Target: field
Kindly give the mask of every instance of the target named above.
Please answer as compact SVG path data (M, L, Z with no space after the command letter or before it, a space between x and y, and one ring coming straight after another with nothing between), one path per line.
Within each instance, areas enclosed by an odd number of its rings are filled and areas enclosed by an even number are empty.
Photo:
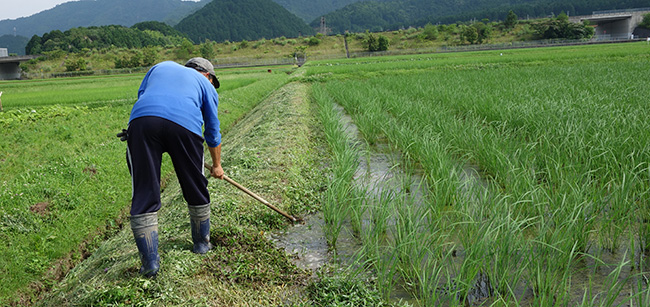
M161 222L161 277L151 281L137 277L137 258L127 219L131 182L124 161L125 146L114 135L126 125L142 74L44 80L0 82L4 108L0 120L5 135L0 142L0 200L2 241L0 303L19 305L185 305L325 305L351 303L358 305L406 304L395 299L403 292L413 305L554 305L613 306L621 304L647 305L650 301L647 254L649 247L650 119L646 86L650 49L643 43L363 58L309 62L301 68L219 70L225 172L291 213L301 215L322 210L325 223L324 235L333 252L343 254L338 242L347 235L362 243L348 271L322 269L315 279L270 244L263 233L289 227L284 220L220 181L210 180L215 217L211 236L216 250L205 257L192 255L184 205L169 162L164 164L164 200ZM382 165L379 177L371 171L379 155Z
M328 241L334 246L342 229L350 229L363 243L365 263L377 272L377 279L385 298L390 298L394 284L404 285L424 306L483 302L488 304L585 305L648 304L647 265L650 162L648 97L643 92L650 51L646 44L617 45L413 56L311 63L305 78L319 81L313 92L322 109L341 105L357 126L362 138L341 143L341 132L328 132L338 161L323 212L330 226ZM363 180L382 172L354 173L359 160L372 164L377 152L383 152L385 157L398 154L378 180ZM420 179L413 188L412 175Z

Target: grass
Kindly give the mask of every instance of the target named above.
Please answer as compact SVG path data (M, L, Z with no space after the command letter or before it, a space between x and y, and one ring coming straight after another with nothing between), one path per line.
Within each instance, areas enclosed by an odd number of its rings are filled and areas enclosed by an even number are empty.
M0 142L0 170L2 181L0 200L3 217L0 232L3 242L1 264L3 276L0 288L0 301L4 304L18 300L32 300L31 296L48 289L72 267L100 244L106 236L116 232L121 227L126 215L130 194L130 181L124 158L125 145L114 135L126 126L130 110L142 76L128 75L36 81L3 81L0 86L9 89L3 96L4 112L0 113L0 122L6 135ZM282 71L270 74L264 69L243 74L223 75L222 80L220 118L224 134L237 121L267 95L282 85L289 77ZM165 161L163 171L165 181L171 181L171 163ZM58 96L60 100L45 100L52 91L74 94ZM230 85L228 81L239 77L247 80Z
M413 233L412 229L436 229L445 240L461 254L458 264L443 266L439 274L448 280L432 278L450 291L441 296L453 305L467 302L479 276L486 274L502 302L519 303L527 284L537 304L577 302L569 293L574 286L572 275L581 267L578 260L596 249L615 251L627 242L647 242L644 222L634 215L645 212L649 179L648 114L645 110L645 95L634 89L643 87L644 71L649 61L647 45L636 43L609 45L480 52L319 61L308 63L305 80L319 83L320 93L314 98L340 104L351 115L368 145L388 142L402 157L405 166L422 168L430 195L422 204L429 210L414 215L404 214L403 196L395 195L385 206L395 208L390 214L396 220L396 233ZM399 253L412 254L407 238L388 245L379 240L367 240L367 258L379 264L384 260L376 255L377 245L387 248L384 258ZM460 176L463 165L476 165L485 188L468 190ZM646 287L624 294L619 288L625 281L607 282L604 291L611 290L631 298L645 296ZM402 279L426 283L418 269L402 270ZM430 303L439 299L430 290L417 292L422 300ZM368 228L385 229L384 223L374 220ZM601 303L607 306L613 305L610 297ZM347 203L356 204L356 198L348 198ZM432 249L423 253L441 255ZM634 243L629 253L637 254ZM431 289L425 283L419 289Z
M284 252L273 247L264 236L265 232L287 226L285 219L223 181L211 179L209 185L212 200L211 239L215 249L205 256L192 254L187 208L177 183L172 179L164 193L160 221L161 272L156 280L141 279L137 273L139 262L131 232L127 227L100 245L91 257L78 266L41 301L38 305L107 305L111 304L168 305L277 305L290 300L298 304L310 299L302 290L310 275L294 266ZM223 165L229 176L243 184L280 208L294 214L317 210L319 197L313 197L306 193L320 194L324 184L322 147L316 146L321 138L313 112L306 99L306 87L298 84L289 84L274 91L229 130L223 139Z
M554 48L420 55L309 62L290 77L284 71L224 70L220 75L224 138L224 167L228 175L291 214L324 211L327 241L335 251L340 232L350 230L364 244L350 275L326 271L313 280L266 241L263 233L286 226L286 220L221 181L210 180L214 211L212 235L215 252L204 257L191 254L186 208L172 175L167 177L161 219L161 276L155 280L139 279L137 254L128 228L120 230L128 203L128 173L123 168L123 146L113 135L124 126L132 101L112 92L82 94L71 101L30 106L46 94L28 94L31 82L2 82L0 86L15 86L17 101L6 98L0 123L8 134L0 141L3 188L0 197L4 217L0 235L3 239L1 304L86 305L135 304L148 305L315 305L389 302L397 286L411 293L419 304L458 306L478 301L498 305L589 305L610 306L629 301L646 303L650 294L643 280L647 274L643 249L649 240L646 221L649 180L648 115L642 90L649 58L645 43ZM362 182L371 176L356 173L358 165L371 161L379 147L397 153L399 159L385 162L395 178ZM43 89L74 89L76 81L91 87L121 88L131 76L44 81ZM336 105L342 106L357 126L363 139L350 138ZM410 176L422 173L421 188L414 188Z

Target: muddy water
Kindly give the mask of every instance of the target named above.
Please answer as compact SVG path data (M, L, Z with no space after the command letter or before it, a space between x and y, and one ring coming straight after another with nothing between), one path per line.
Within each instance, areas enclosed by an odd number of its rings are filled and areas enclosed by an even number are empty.
M294 263L299 267L314 271L335 259L339 262L351 264L355 254L361 248L361 243L352 233L352 228L348 223L344 223L343 228L337 240L337 246L336 253L330 250L327 244L323 227L325 227L322 212L304 218L305 223L290 228L284 231L267 234L268 238L274 242L276 246L282 248L291 256ZM386 143L380 143L373 146L360 157L358 167L354 176L355 184L376 198L386 191L406 194L415 205L422 203L427 188L423 181L422 173L416 169L412 174L405 174L400 166L400 153L393 150ZM483 187L487 185L478 175L478 171L476 167L469 165L463 168L459 177L462 183L462 188L469 194L478 187ZM346 114L341 106L336 105L335 109L339 112L344 130L352 146L360 146L363 142L363 138L350 116ZM417 305L416 299L399 284L392 291L391 298L396 301L408 302L413 305ZM484 299L483 293L489 293L489 289L479 289L474 291L476 300ZM362 217L362 228L372 224L369 217ZM395 221L392 217L388 222L388 226L394 225ZM400 191L406 187L408 191Z
M305 224L295 226L281 232L267 234L268 238L290 255L297 266L314 271L333 261L350 264L354 254L360 249L361 243L352 233L350 224L344 224L337 241L336 255L328 247L323 229L324 223L322 212L304 218ZM417 205L423 198L427 189L423 182L421 173L405 174L400 167L400 155L385 144L374 145L359 161L359 165L354 177L355 183L374 196L378 196L387 190L399 192L405 180L410 180L409 195ZM624 247L614 252L592 248L588 254L600 260L598 262L589 256L576 260L576 269L571 279L571 300L577 304L582 302L586 287L590 285L592 293L600 293L606 290L613 271L629 251ZM469 201L476 202L490 190L488 183L481 177L479 167L472 165L463 165L459 174L460 188ZM612 282L622 283L619 298L615 299L616 304L623 304L626 296L635 291L636 282L624 282L630 279L644 278L635 276L640 261L644 262L643 267L650 267L650 261L637 259L634 263L624 265L619 277ZM494 301L492 288L487 276L481 275L477 277L475 285L468 295L468 304L473 305L490 305ZM341 122L352 145L363 144L362 137L357 127L340 106L335 106L341 116ZM520 305L528 305L532 303L532 292L523 282L513 290ZM398 284L392 293L392 300L405 301L417 307L417 301ZM464 251L460 248L454 260L459 266L463 259ZM366 216L362 221L362 227L372 224ZM389 227L395 220L388 220ZM642 287L647 287L647 281Z
M304 218L305 224L292 227L284 231L268 234L268 238L291 255L294 263L301 268L315 270L330 262L335 260L339 263L352 265L356 254L361 249L361 241L353 235L352 227L346 221L337 239L336 253L330 250L327 244L323 227L325 227L322 212ZM410 178L408 186L410 196L419 200L425 195L421 174L405 175L399 167L400 159L400 154L394 151L386 144L373 145L370 151L360 150L366 154L360 157L358 167L354 176L355 184L373 196L380 196L384 191L389 190L399 193L404 186L404 178ZM361 134L349 115L344 112L343 107L335 106L341 117L341 123L352 147L364 144ZM397 287L392 294L393 300L415 303L414 298L401 287ZM372 224L369 217L365 216L362 219L362 227L366 227ZM394 218L387 223L391 225L395 223Z

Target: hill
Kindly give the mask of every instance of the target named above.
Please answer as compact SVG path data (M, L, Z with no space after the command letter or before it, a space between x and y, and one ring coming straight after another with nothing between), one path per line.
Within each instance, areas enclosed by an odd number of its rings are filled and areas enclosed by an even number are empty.
M186 34L197 43L207 39L220 42L227 41L255 40L260 38L295 37L303 35L310 35L314 33L313 29L299 18L278 4L270 0L220 0L209 3L201 9L182 20L175 28Z
M411 26L422 26L428 23L450 23L475 19L504 20L509 10L513 10L518 16L541 17L565 12L572 16L577 15L586 15L598 10L623 9L642 7L647 7L647 1L643 0L615 1L599 0L578 0L556 1L551 2L539 0L440 0L436 1L424 0L396 0L380 1L374 0L354 3L325 15L328 28L334 33L354 32L394 30ZM318 27L320 23L319 19L309 23L313 27Z
M164 23L156 22L144 22L136 24L129 28L123 26L115 25L95 27L80 27L67 30L63 32L56 30L46 33L41 37L37 35L32 36L25 48L26 54L38 54L56 50L75 53L88 49L125 48L139 48L157 46L180 45L186 38L184 35Z
M322 0L318 1L308 0L272 0L302 19L306 22L310 22L317 19L320 20L320 17L328 13L344 7L350 4L362 1L360 0Z
M8 48L8 51L10 54L25 55L25 46L29 40L29 39L23 36L6 35L2 35L0 38L0 47L4 48Z
M0 35L7 34L15 34L28 37L45 33L55 30L65 31L72 28L81 27L113 25L120 25L129 27L139 22L148 21L162 21L173 25L186 16L204 6L209 1L205 0L199 2L176 0L81 0L61 4L51 9L27 17L0 21Z

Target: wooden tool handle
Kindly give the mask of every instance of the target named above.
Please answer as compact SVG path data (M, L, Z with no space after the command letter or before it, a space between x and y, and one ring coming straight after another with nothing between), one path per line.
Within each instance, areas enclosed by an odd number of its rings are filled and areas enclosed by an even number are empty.
M268 207L279 213L293 222L297 222L299 220L294 217L286 213L274 206L264 199L240 184L228 177L228 176L224 175L223 178L224 180L233 185L250 196L254 198ZM211 168L211 166L205 162L205 166L209 171Z

